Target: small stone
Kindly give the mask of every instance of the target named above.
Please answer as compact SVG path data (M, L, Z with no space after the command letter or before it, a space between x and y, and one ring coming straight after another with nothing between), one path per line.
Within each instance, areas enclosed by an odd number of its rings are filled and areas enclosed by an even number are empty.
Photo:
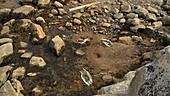
M167 0L166 4L170 6L170 0Z
M44 6L49 4L50 2L50 0L38 0L38 4L36 5L40 6Z
M59 3L61 2L55 1L54 3L55 7L59 8L63 8L64 7L63 4Z
M138 14L132 13L130 13L126 15L126 18L130 19L137 18L138 18Z
M140 30L138 29L144 30L146 27L144 25L140 24L138 25L129 27L131 28L129 29L133 32L138 32Z
M12 78L13 78L17 79L18 77L23 78L24 78L25 72L26 72L25 67L20 67L16 69L15 69L12 74Z
M8 34L10 33L10 29L9 26L3 26L1 31L1 35Z
M154 29L158 29L162 27L163 23L160 21L156 21L158 22L153 22L153 24L152 25Z
M5 67L0 67L0 86L2 86L6 81L9 75L9 74L8 70L9 71L13 68L10 66L3 66Z
M141 36L132 36L132 41L136 42L139 43L137 42L142 42L143 40Z
M65 26L68 27L72 27L74 25L72 23L68 22L67 21Z
M155 14L149 13L146 15L146 20L151 21L156 21L157 19Z
M23 54L22 53L21 58L31 58L33 54L32 52L27 52Z
M35 10L34 7L33 7L29 5L26 5L22 6L13 10L12 13L14 16L15 14L21 18L22 18L29 15L29 14Z
M58 13L59 12L55 9L52 9L51 12L53 15L57 15Z
M130 25L139 25L141 21L139 18L135 18L133 19L128 19L126 23Z
M43 67L47 64L46 63L42 57L33 56L30 60L29 63L31 65L42 67Z
M60 15L64 15L68 13L62 8L58 8L59 13Z
M105 83L109 83L113 81L113 76L112 78L111 74L107 74L107 75L102 76L102 78Z
M121 11L127 13L131 12L131 6L127 4L128 5L121 5Z
M61 39L58 35L56 36L52 39L53 47L55 50L57 54L57 56L61 56L60 55L64 49L65 45L65 43L62 39L62 37Z
M27 73L27 76L33 77L37 75L38 74L33 72L31 73Z
M10 81L8 80L0 89L1 96L18 96L17 92L15 90L12 85Z
M95 23L96 21L91 18L89 18L89 20L91 23Z
M113 7L112 12L115 14L119 13L119 9L115 8L114 9Z
M40 25L33 23L33 26L35 30L32 34L34 34L38 35L38 39L44 39L46 36L45 32L44 32L42 27ZM36 37L36 36L35 35L35 37Z
M79 18L83 15L81 13L77 13L72 16L75 18Z
M80 25L82 22L78 19L74 19L73 22L75 24Z
M162 16L162 21L163 25L168 25L166 26L170 25L170 16L164 16L163 18Z
M109 23L102 23L103 28L104 27L108 27L107 28L111 26L111 24Z
M41 95L43 91L41 87L40 86L36 86L32 91L34 94L34 96L40 96Z
M149 6L148 8L147 8L150 13L155 13L153 14L158 15L158 10L154 8Z
M81 49L77 49L75 53L76 53L76 54L81 56L85 54L85 52Z
M152 0L153 3L160 6L163 4L163 0Z
M145 18L148 13L149 13L147 9L140 7L138 7L135 11L139 16L140 17Z
M17 51L19 52L17 53L25 53L27 51L23 49L21 49Z
M45 22L44 18L42 17L37 17L36 20L39 24L44 24Z
M126 21L126 19L122 18L122 20L121 18L119 22L121 23L125 23Z
M114 14L113 18L118 19L124 18L123 17L123 13L116 13L118 14Z
M18 96L25 96L20 92L24 90L24 89L20 81L16 79L11 80L13 81L12 84L16 90L18 94Z
M150 60L152 56L152 52L147 52L143 54L142 58L145 60Z
M0 65L4 60L4 59L10 55L14 54L13 53L13 47L12 43L7 43L0 46Z
M21 48L25 48L29 45L25 42L21 41L20 44Z
M125 36L123 37L119 37L119 41L122 43L129 45L133 45L134 44L131 37L129 36Z
M0 40L0 44L9 43L13 43L13 40L10 38L1 38Z

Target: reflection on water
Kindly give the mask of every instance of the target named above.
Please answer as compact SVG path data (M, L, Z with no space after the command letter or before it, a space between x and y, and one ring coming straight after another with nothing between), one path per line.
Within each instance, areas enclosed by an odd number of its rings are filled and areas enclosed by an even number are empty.
M20 6L19 4L19 0L0 0L0 6L3 7L12 8Z

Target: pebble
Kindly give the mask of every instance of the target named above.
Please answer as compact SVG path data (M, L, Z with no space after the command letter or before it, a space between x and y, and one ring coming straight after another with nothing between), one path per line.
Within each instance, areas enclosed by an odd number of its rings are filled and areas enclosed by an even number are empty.
M119 41L122 43L129 45L133 45L135 43L131 40L133 39L129 36L122 36L124 37L119 37Z
M163 0L152 0L153 3L160 6L163 4Z
M156 15L151 13L148 13L146 16L146 20L151 21L156 21L157 19Z
M66 25L64 26L68 27L72 27L74 25L70 22L66 22Z
M108 27L107 28L111 26L111 24L109 23L102 23L103 28L104 27Z
M127 13L131 12L131 6L127 4L128 5L121 5L121 12L123 12Z
M123 18L123 13L117 13L116 15L115 13L113 17L116 19L120 19Z
M77 13L72 16L75 18L81 18L82 14L83 13Z
M51 12L53 15L57 15L58 13L59 12L55 9L52 9Z
M150 13L155 13L153 14L158 15L158 10L150 6L147 8Z
M42 24L46 23L44 19L44 18L39 16L39 17L36 18L36 22L39 22L37 23Z
M128 19L126 23L130 25L139 25L141 21L139 18L135 18L133 19Z
M160 21L156 21L158 22L153 22L153 24L152 24L154 28L154 29L158 29L162 27L163 23Z
M148 13L149 13L147 9L140 7L138 7L135 11L139 16L140 17L145 18Z
M10 32L10 30L9 26L3 26L0 34L2 35L7 34L11 33Z
M139 28L140 29L144 30L146 28L143 24L139 24L139 25L129 27L131 28L129 29L133 32L138 32Z
M44 39L46 36L45 32L44 32L42 27L40 25L33 23L32 23L35 30L35 32L34 30L32 34L36 35L34 37L38 36L38 39Z
M29 63L31 65L42 67L43 67L47 64L46 63L42 57L33 56L30 60Z
M111 83L109 82L113 81L113 76L112 78L111 74L107 74L107 75L102 76L103 81L106 83Z
M55 7L59 8L63 8L64 7L63 4L59 3L61 2L55 1L54 4Z
M0 41L0 45L6 43L13 43L13 40L10 38L1 38Z
M9 75L9 71L13 68L10 66L3 66L5 67L0 67L0 86L2 86L5 82L7 79Z
M58 8L59 14L60 15L64 15L68 13L62 8Z
M25 73L26 71L25 67L18 67L18 68L14 70L12 74L12 78L18 79L20 76L20 78L24 78Z
M74 18L73 23L79 25L83 23L79 20L79 19L75 19Z
M25 42L21 41L20 44L21 48L25 48L29 45Z
M170 16L164 16L164 18L163 16L161 20L163 24L164 25L168 25L166 26L170 25Z
M137 18L138 18L138 14L132 13L130 13L126 15L126 18L130 19Z
M119 13L119 9L115 8L114 9L113 7L112 12L115 14Z
M40 6L44 7L44 6L49 4L50 2L50 0L38 0L38 1L37 5Z
M126 19L122 18L122 20L121 18L119 22L121 23L125 23L126 21Z
M31 58L33 54L32 52L27 52L23 54L22 53L21 58Z

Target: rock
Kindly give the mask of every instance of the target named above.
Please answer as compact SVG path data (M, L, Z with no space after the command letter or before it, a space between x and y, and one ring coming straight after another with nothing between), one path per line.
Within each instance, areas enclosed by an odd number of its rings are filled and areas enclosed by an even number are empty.
M33 54L32 52L27 52L23 54L22 53L21 58L31 58Z
M13 68L10 66L3 66L5 67L0 67L0 86L2 86L6 81L9 75L9 74L8 70L9 71Z
M170 0L167 0L166 4L170 6Z
M24 3L30 3L34 1L32 0L19 0L19 2Z
M168 46L166 47L158 53L155 59L153 62L146 65L138 69L137 72L136 76L133 79L129 87L129 92L128 96L146 96L150 95L155 96L168 96L170 91L170 82L169 84L170 78L170 60L169 62L170 54L170 46Z
M33 56L30 60L29 63L31 65L42 67L43 67L47 64L46 63L42 57Z
M107 75L102 76L102 78L105 83L109 83L113 81L113 76L112 78L111 74L107 74Z
M24 77L26 70L24 67L20 67L16 69L15 69L12 74L12 78L18 79L19 78L24 78Z
M128 19L126 23L130 25L139 25L141 21L139 18L135 18L133 19Z
M62 8L58 8L59 14L60 15L64 15L68 13Z
M13 43L13 40L10 38L1 38L0 41L0 45L6 43Z
M167 25L166 26L170 25L170 16L164 16L163 18L162 16L162 21L163 25Z
M123 81L121 82L119 82L115 84L104 87L103 87L99 90L97 95L95 96L128 96L128 89L130 88L128 88L130 84L130 83L134 77L136 72L137 71L131 71L127 73L123 79Z
M19 18L23 18L27 16L36 9L33 9L35 8L29 5L26 5L22 6L13 10L12 13L13 15L19 17Z
M142 37L138 36L132 36L132 41L138 43L138 42L142 42L143 41Z
M25 96L20 92L23 91L24 91L24 89L20 81L16 79L13 79L12 81L12 85L13 85L17 92L18 96Z
M119 13L119 9L115 8L114 9L113 7L112 12L115 14Z
M25 42L21 41L20 44L21 48L25 48L29 45Z
M60 56L63 50L64 50L65 44L65 42L61 39L63 38L61 38L57 35L50 41L52 41L52 45L55 50L55 51L58 57L59 56Z
M161 28L163 24L161 21L156 21L158 22L153 22L153 24L152 25L155 30Z
M4 59L10 55L14 54L13 53L13 47L12 43L7 43L0 46L0 65L2 63Z
M55 7L59 8L63 8L64 7L63 4L59 3L61 2L55 1L54 4Z
M140 30L138 29L143 30L146 28L144 25L140 24L138 25L129 27L131 28L129 29L133 32L138 32Z
M157 19L155 14L149 13L146 15L146 20L151 21L156 21Z
M152 56L153 56L152 52L147 52L143 54L142 57L143 60L151 60Z
M49 4L50 2L50 0L38 0L38 4L36 5L40 6L44 7L44 6Z
M42 27L40 25L33 23L32 23L34 30L32 33L33 37L40 39L44 39L46 36L45 32L44 32Z
M74 18L73 23L79 25L83 23L79 20L79 19L75 19Z
M75 18L79 18L83 15L81 13L77 13L72 16Z
M122 20L121 18L119 22L121 23L125 23L126 21L126 19L122 18Z
M9 26L3 26L1 31L1 35L8 34L10 33L10 29Z
M147 9L140 7L138 7L135 11L139 16L140 17L145 18L148 13L149 13Z
M153 3L160 6L163 4L163 0L152 0Z
M150 6L147 8L150 13L155 13L153 14L158 15L159 14L157 9L154 8Z
M68 22L67 21L65 26L68 27L72 27L74 25L72 23Z
M11 11L11 9L7 8L2 8L4 9L0 9L0 22L3 18L4 20L4 17L10 16L9 15Z
M53 15L57 15L58 13L59 12L55 9L52 9L51 12Z
M102 23L103 28L104 27L108 27L107 28L111 26L111 24L109 23Z
M123 37L119 37L119 41L122 43L129 45L133 45L134 44L131 37L129 36L125 36Z
M85 54L85 52L81 49L77 49L75 52L76 54L81 56Z
M9 80L0 88L0 92L1 96L18 96L17 92L16 91L13 87L10 81Z
M36 22L40 23L38 24L42 24L46 23L43 17L37 17L36 20Z
M41 87L40 86L36 86L32 91L34 94L34 96L40 96L41 95L43 91Z
M130 19L137 18L138 18L138 14L132 13L130 13L126 15L126 18Z
M127 13L131 12L131 6L127 4L128 5L121 5L121 11Z
M114 14L113 18L118 19L124 18L123 17L123 13L116 13L118 14Z

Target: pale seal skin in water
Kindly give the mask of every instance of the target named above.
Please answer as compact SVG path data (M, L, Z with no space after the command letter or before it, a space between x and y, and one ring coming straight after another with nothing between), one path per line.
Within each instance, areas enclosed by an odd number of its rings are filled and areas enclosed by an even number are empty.
M92 77L88 71L83 68L84 69L80 71L81 75L81 77L84 83L89 86L93 83Z

